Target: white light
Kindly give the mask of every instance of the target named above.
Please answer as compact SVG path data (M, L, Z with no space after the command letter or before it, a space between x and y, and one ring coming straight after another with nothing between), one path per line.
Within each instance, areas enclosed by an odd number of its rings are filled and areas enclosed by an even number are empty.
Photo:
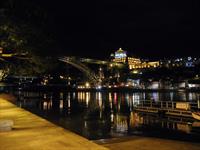
M190 57L188 57L189 62L192 58Z
M98 87L97 85L97 89L101 89L103 87L99 85Z

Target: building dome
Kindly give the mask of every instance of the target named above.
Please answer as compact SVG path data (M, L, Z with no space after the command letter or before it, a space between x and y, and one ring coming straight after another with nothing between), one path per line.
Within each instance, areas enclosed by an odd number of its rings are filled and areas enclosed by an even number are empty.
M122 53L125 51L121 49L123 48L119 48L117 51L117 52Z
M123 50L121 49L123 48L119 48L115 53L115 58L126 58L127 56L127 52Z

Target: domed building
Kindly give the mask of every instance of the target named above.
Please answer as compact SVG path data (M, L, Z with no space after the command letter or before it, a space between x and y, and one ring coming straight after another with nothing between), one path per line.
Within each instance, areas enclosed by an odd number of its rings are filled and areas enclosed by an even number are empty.
M115 52L113 61L116 62L120 62L125 63L127 59L127 52L123 50L121 49L123 48L120 48Z
M112 53L112 60L113 62L122 63L128 63L129 68L130 70L135 69L150 68L160 67L159 66L159 61L149 62L151 61L142 61L140 58L130 57L127 56L127 51L122 50L122 48L119 48L114 54L114 56Z

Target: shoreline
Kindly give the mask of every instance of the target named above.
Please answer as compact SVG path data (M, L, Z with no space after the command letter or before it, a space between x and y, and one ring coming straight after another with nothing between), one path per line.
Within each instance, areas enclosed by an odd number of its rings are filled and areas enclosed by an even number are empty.
M31 86L21 87L14 85L5 85L0 87L2 87L2 90L6 90L5 91L10 89L14 90L29 91L58 91L56 90L67 91L65 90L72 92L164 92L162 93L167 92L200 92L200 88L192 89L182 88L184 89L143 89L127 87L115 87L111 88L103 87L101 89L91 88L74 88L62 85L56 85L36 86Z
M108 149L115 150L150 150L152 149L157 150L179 150L180 148L183 150L199 150L200 143L184 141L165 139L155 137L135 136L131 136L119 138L108 139L96 140L90 141L85 138L54 124L28 111L18 107L11 103L15 98L15 97L5 94L0 94L0 119L13 119L15 124L13 130L8 132L0 132L0 149L13 150L25 150L29 149L34 150L47 149L65 149L86 150L84 149L93 150L104 150ZM4 99L9 99L11 102L9 102Z

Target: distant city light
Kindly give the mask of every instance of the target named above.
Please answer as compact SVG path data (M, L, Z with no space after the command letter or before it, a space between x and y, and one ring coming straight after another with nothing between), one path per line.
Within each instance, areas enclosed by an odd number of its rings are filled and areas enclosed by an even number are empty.
M97 89L102 89L102 86L100 84L98 87L97 85Z
M134 70L133 72L134 74L138 74L138 70Z
M89 82L86 82L85 85L86 88L89 88L90 86Z

